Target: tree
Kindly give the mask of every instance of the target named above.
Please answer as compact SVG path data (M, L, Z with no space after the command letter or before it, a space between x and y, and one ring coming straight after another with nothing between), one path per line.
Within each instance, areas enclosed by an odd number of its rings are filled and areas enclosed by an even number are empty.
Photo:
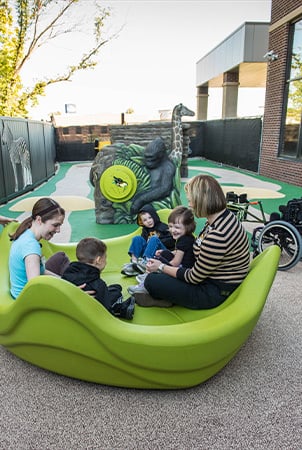
M81 27L85 26L85 32L89 31L89 26L83 22L83 18L79 13L77 19L72 23L73 12L82 5L85 9L92 1L82 0L0 0L0 116L27 117L29 107L37 105L39 96L45 95L46 86L64 81L69 81L76 72L92 68L98 64L96 57L101 49L113 36L107 38L103 37L106 20L110 15L110 9L101 7L100 0L94 0L95 13L93 17L94 25L93 33L94 43L83 53L77 59L75 63L66 66L62 73L36 80L33 86L24 86L22 80L22 69L29 63L32 56L38 49L62 37L80 31Z
M293 122L298 124L301 122L302 100L302 49L298 46L296 50L292 55L291 68L289 88L288 98L287 119L289 119Z

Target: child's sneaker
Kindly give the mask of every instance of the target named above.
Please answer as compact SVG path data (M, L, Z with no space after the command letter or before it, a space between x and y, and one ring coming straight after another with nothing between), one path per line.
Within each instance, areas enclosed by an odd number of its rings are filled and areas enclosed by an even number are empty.
M135 304L135 298L132 296L131 296L124 302L122 304L120 317L123 318L130 320L133 319Z
M127 276L134 276L139 274L141 272L139 272L134 268L133 263L125 263L121 271L121 273Z
M138 261L133 263L133 265L134 269L138 271L139 273L144 274L146 271L147 260L143 259L139 259Z
M135 301L134 297L130 296L127 300L123 301L123 297L120 297L112 306L112 311L113 315L120 318L124 318L130 320L133 318L135 305Z

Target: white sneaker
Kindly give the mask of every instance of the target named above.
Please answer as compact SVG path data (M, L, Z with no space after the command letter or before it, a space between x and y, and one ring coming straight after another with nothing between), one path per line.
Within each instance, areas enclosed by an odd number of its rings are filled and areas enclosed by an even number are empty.
M140 283L144 282L144 281L146 278L148 274L149 273L143 273L145 274L140 274L136 276L136 279L138 283Z
M143 285L144 284L139 284L137 285L129 286L128 289L127 288L129 294L132 295L135 293L148 293L148 292Z

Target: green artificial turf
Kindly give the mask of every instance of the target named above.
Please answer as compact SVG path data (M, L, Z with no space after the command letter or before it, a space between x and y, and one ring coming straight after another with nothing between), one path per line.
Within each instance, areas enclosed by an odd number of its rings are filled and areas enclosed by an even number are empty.
M89 236L93 236L104 239L116 236L125 235L132 232L137 228L137 224L114 224L104 225L96 223L94 210L76 211L71 213L68 219L72 229L71 238L71 242L77 242L84 237ZM224 169L234 172L239 172L250 177L280 185L280 191L286 196L281 199L264 199L262 202L265 213L270 214L271 212L278 211L279 205L286 204L289 199L302 197L302 187L295 186L275 180L270 179L247 171L226 166L199 158L193 158L188 161L189 167L199 167L200 171L188 169L188 179L199 173L211 174L210 168ZM45 183L21 198L36 196L50 196L56 189L56 183L63 179L68 171L74 163L61 163L56 174ZM11 212L9 208L20 200L20 197L0 206L0 214L11 217L16 218L21 214L18 212ZM181 200L184 205L188 205L184 190L185 182L181 182ZM196 219L197 226L196 233L202 228L205 221L204 219ZM87 184L91 188L87 197L93 199L93 188L88 179Z
M269 214L272 212L277 211L280 205L287 204L288 201L294 198L302 198L302 187L296 186L273 179L262 176L246 170L235 168L228 166L224 166L219 163L212 162L204 159L189 159L188 164L190 166L199 167L204 170L198 172L195 170L188 170L188 179L199 173L209 174L215 176L206 168L215 168L238 172L255 179L270 183L276 184L280 186L280 190L286 197L279 199L261 199L264 211ZM236 186L236 185L240 186L242 184L231 183L231 185ZM182 196L181 198L183 202L184 201ZM183 196L184 194L183 190L182 188Z

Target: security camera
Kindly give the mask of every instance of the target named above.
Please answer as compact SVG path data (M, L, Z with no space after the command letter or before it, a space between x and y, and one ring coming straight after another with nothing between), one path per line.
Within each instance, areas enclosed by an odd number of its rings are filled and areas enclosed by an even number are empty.
M277 54L272 50L268 52L262 57L265 59L266 59L271 62L277 60L278 58L278 54Z

